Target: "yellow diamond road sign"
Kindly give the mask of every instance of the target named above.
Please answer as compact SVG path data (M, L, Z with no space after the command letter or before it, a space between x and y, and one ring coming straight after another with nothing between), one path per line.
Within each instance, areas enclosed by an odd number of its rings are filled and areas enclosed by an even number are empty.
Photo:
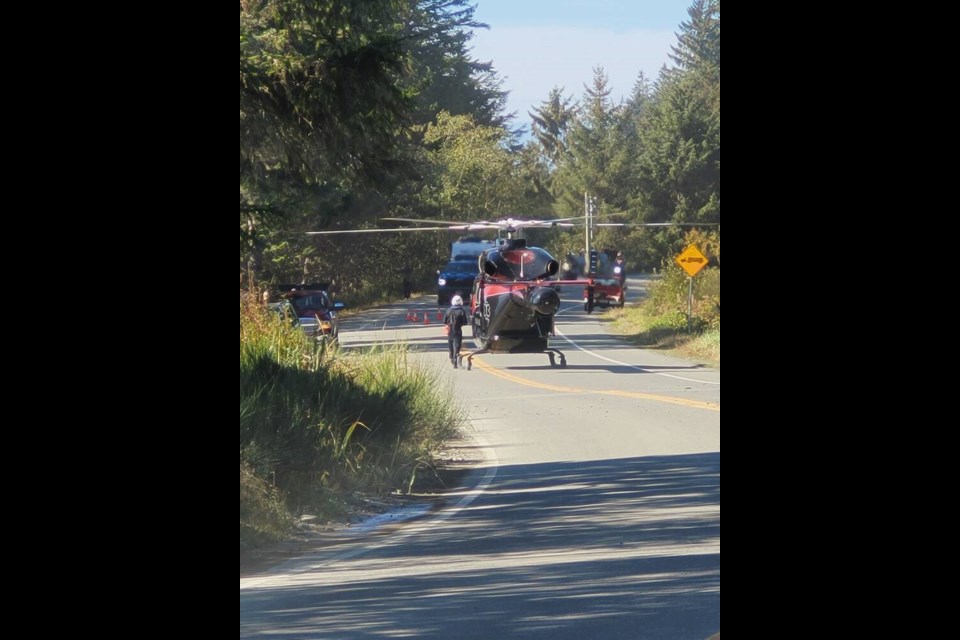
M700 270L706 266L708 260L699 250L695 245L691 244L676 258L677 263L692 277L696 275Z

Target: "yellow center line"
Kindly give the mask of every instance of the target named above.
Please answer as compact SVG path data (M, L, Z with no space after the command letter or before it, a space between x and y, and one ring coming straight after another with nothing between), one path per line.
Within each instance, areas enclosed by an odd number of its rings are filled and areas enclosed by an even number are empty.
M693 400L655 394L639 392L612 390L594 390L536 382L496 369L479 358L474 358L474 365L491 375L526 386L554 392L594 394L649 400L674 404L695 408L716 411L720 411L720 405L716 403Z

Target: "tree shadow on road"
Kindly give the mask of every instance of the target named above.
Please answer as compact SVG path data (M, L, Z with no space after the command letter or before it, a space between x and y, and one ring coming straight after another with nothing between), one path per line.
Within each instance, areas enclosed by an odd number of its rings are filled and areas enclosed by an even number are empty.
M346 559L318 559L301 577L311 584L290 579L282 586L266 586L241 590L241 637L264 637L269 633L301 638L405 636L439 638L705 638L720 628L720 461L719 452L580 462L563 462L499 467L489 490L442 522L427 521L405 533L402 529ZM452 506L466 492L465 488L446 497Z

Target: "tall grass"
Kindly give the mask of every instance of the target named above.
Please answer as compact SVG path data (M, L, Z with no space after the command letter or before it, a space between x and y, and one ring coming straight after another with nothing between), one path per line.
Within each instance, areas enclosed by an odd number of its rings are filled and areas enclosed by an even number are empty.
M268 483L254 474L248 465L241 460L240 465L240 543L241 551L263 543L282 539L292 527L293 521L277 490Z
M636 343L642 346L676 350L682 356L694 359L705 360L718 365L720 361L720 271L717 267L704 269L694 279L692 312L689 326L687 317L689 280L685 272L677 265L671 262L663 265L663 278L652 286L648 297L639 306L625 308L616 316L615 329L628 336Z
M450 404L451 390L440 383L439 372L423 366L409 356L404 347L381 348L357 355L312 346L299 330L273 318L256 305L241 305L240 384L240 467L278 490L288 508L294 512L329 502L332 496L349 491L380 492L407 487L418 469L431 463L432 457L445 440L455 435L464 417L460 409ZM241 486L241 517L244 512L244 492ZM246 529L241 521L241 544ZM248 490L247 508L253 504Z
M720 360L720 328L715 329L708 329L701 334L693 338L682 347L683 352L687 355L696 359L706 359L713 363L719 364Z

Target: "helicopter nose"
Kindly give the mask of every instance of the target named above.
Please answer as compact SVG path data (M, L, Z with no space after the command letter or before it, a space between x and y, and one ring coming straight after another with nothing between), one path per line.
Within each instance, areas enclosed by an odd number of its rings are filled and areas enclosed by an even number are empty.
M560 302L559 294L552 288L544 287L539 287L532 290L529 300L530 304L536 312L542 315L553 315L557 312Z

